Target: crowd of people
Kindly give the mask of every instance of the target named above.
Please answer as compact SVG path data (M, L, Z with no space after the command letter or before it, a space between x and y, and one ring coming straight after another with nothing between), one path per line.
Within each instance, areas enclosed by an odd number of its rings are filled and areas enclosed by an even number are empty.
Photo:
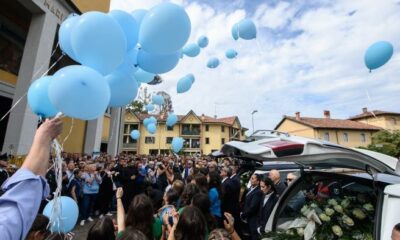
M122 153L114 157L105 154L95 157L63 153L62 195L72 197L79 207L79 225L83 226L89 222L96 221L91 225L87 236L87 240L111 240L115 239L148 240L160 239L175 240L197 240L211 239L216 240L261 239L266 225L275 204L286 187L297 178L293 173L288 174L285 183L281 179L279 171L273 170L266 175L252 174L250 180L250 188L243 192L238 163L233 159L225 158L218 161L209 157L159 156L142 156ZM50 143L61 131L61 121L54 119L45 122L37 131L32 147L21 168L13 175L9 174L2 185L3 192L0 198L0 233L3 239L27 239L31 240L54 239L64 239L68 236L59 233L51 234L48 229L49 218L38 213L51 198L57 186L54 171L51 166ZM304 194L292 198L287 205L297 212L304 201ZM400 228L393 228L393 236L398 236Z

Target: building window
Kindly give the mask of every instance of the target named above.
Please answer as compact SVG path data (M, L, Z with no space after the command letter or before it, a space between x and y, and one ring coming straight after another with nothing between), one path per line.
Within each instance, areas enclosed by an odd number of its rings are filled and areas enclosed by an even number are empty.
M223 126L221 126L221 132L225 132L225 127Z
M155 142L155 137L145 137L145 143L148 144L154 144Z
M361 142L364 143L366 142L366 137L365 133L361 133L360 137L361 135Z
M205 144L210 144L209 138L207 138L209 137L205 138Z
M200 135L200 125L198 124L183 124L182 127L181 135Z
M330 137L328 132L325 132L324 135L324 140L326 141L330 141Z
M343 133L343 140L344 142L348 142L348 133Z
M173 126L167 126L167 131L173 131Z
M225 144L225 138L222 138L221 140L221 144Z
M200 139L191 139L191 148L200 148Z
M397 123L396 118L391 118L391 121L393 125L397 125Z
M158 149L150 149L149 151L149 155L154 155L152 156L158 155L159 152Z
M166 139L166 143L169 144L171 144L173 139L172 137L167 137Z
M205 127L205 131L208 132L209 130L209 125L206 125Z

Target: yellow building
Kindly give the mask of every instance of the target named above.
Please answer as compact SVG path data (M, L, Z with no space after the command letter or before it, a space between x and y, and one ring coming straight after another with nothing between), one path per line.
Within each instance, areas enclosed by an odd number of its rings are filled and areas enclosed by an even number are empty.
M0 118L15 104L19 104L0 123L0 151L14 155L23 156L27 154L32 143L34 134L38 124L37 117L31 111L27 103L25 95L32 81L38 79L62 54L58 42L58 36L57 32L62 22L72 13L80 14L89 11L96 11L109 12L110 0L73 0L69 1L59 0L26 0L22 1L8 0L2 0L0 6ZM90 153L100 150L100 141L103 147L108 143L108 131L110 127L110 114L105 114L104 118L97 122L95 137L90 125L95 125L90 122L67 118L63 119L65 127L59 141L64 142L64 150L68 152L79 153L85 152ZM49 73L50 74L67 65L76 64L66 56L59 61ZM100 140L92 140L96 137ZM100 131L104 132L102 137Z
M375 126L360 122L342 119L334 119L330 118L330 111L324 111L324 118L318 118L304 117L300 116L300 112L296 112L296 116L284 116L275 128L275 130L289 133L293 135L323 140L349 147L358 147L362 146L365 147L371 143L372 134L382 129L381 127Z
M178 115L178 122L172 127L166 127L166 120L167 116L159 115L153 115L157 120L157 130L155 134L150 134L146 129L142 121L152 115L132 113L126 110L122 142L122 151L141 154L151 154L153 155L170 153L171 144L173 137L181 137L185 139L183 151L189 154L197 153L204 154L208 154L221 148L223 144L233 139L245 139L244 133L247 129L242 127L239 120L236 116L221 118L215 118L203 115L198 116L193 111L189 111L186 115ZM140 138L137 142L130 137L130 132L137 128L140 132Z
M400 130L400 113L390 112L378 110L368 111L368 109L363 107L362 112L362 113L355 116L349 118L349 120L355 121L372 125L391 131L396 130Z

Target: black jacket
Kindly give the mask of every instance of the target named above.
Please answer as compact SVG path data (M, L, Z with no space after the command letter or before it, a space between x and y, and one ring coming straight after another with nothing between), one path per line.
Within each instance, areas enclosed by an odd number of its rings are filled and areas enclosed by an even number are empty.
M245 197L245 202L244 204L242 218L246 219L255 218L257 217L261 199L262 197L262 193L259 187L258 186L253 190L248 192Z
M286 188L287 187L281 180L279 183L275 185L276 192L278 196L278 197L282 195L282 194Z
M235 201L234 198L234 189L233 182L231 179L227 178L222 184L222 189L223 193L221 201L221 208L222 212L227 212L232 214L233 216L237 209L238 200Z
M272 193L272 194L264 205L264 199L265 195L263 195L261 199L260 204L258 215L258 227L260 227L260 232L263 233L265 229L266 224L273 209L275 205L279 198L275 191L274 193Z

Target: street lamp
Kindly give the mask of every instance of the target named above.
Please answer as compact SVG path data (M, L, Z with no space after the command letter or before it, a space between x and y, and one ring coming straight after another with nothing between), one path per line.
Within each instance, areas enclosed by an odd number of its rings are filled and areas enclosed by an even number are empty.
M252 114L251 112L252 116L252 122L253 134L254 132L254 114L258 112L258 110L253 110Z

